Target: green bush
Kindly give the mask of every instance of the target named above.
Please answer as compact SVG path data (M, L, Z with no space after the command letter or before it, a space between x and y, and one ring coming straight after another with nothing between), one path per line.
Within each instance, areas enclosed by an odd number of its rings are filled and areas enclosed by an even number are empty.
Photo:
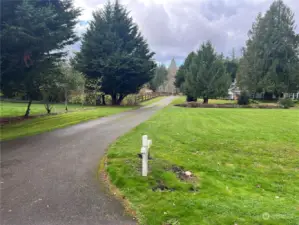
M252 104L259 104L259 101L253 99L249 99L249 103Z
M287 109L294 106L295 104L293 100L289 98L283 98L279 100L278 103L281 108L283 108Z
M80 104L84 103L84 98L85 98L83 94L81 95L75 95L70 97L69 102L69 103L76 104Z
M241 94L238 99L238 105L248 105L249 103L249 94L246 92L241 92Z

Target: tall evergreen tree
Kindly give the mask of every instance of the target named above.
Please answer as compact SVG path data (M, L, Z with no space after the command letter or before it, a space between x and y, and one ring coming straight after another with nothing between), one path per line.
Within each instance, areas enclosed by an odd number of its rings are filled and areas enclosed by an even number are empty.
M166 66L162 64L157 66L154 73L154 77L152 79L149 83L150 88L154 91L156 91L159 87L163 85L167 79L167 76L168 72L166 67L164 67Z
M187 101L197 101L197 97L196 96L192 96L192 93L186 89L185 90L185 85L184 85L186 80L186 76L188 72L188 70L191 64L193 59L196 55L193 51L187 56L187 57L184 62L183 65L180 66L175 78L175 83L174 83L177 88L180 89L181 92L185 93L187 97Z
M113 104L120 104L125 96L131 93L136 93L143 85L151 80L154 74L155 64L152 58L154 53L150 51L148 45L138 29L137 25L129 15L128 10L117 1L113 3L108 2L104 8L93 13L93 18L88 29L83 38L81 50L76 56L77 68L91 78L101 78L101 91L111 96Z
M235 55L235 50L233 49L231 57L227 57L225 60L224 65L225 63L226 72L231 75L231 78L233 82L236 78L237 73L239 64L239 62Z
M75 43L78 39L73 29L77 22L77 18L80 14L80 10L74 8L72 0L55 0L51 1L35 0L13 0L1 0L1 34L0 38L1 44L1 90L5 96L11 97L16 93L22 92L28 97L29 101L28 107L25 116L29 116L31 101L37 98L41 84L43 80L41 76L45 75L65 54L65 46Z
M264 16L259 14L249 33L249 39L246 44L240 64L239 77L239 83L242 89L245 89L253 93L262 92L271 92L279 95L284 92L288 92L297 91L299 87L298 80L299 58L299 40L298 36L295 32L295 26L294 15L289 7L284 4L282 0L275 0L272 4Z
M216 53L211 43L207 41L207 43L202 44L196 55L193 59L188 69L186 74L184 86L184 90L185 94L189 95L196 98L201 97L204 99L204 103L208 103L209 98L214 97L222 97L226 95L231 81L229 74L225 71L223 56Z
M183 64L184 65L181 65L176 75L175 80L175 84L176 88L181 89L179 90L183 91L183 87L182 86L185 81L185 75L193 59L196 54L192 51L193 52L189 53Z

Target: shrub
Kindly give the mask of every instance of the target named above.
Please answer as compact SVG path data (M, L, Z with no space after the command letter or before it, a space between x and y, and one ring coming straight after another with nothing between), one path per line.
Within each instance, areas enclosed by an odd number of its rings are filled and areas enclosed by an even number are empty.
M69 103L76 104L80 104L84 103L84 95L83 94L81 95L75 95L70 97L69 102Z
M259 101L253 99L249 99L249 103L252 104L259 104Z
M293 100L289 98L283 98L279 100L278 103L281 108L283 108L287 109L294 106L295 104Z
M248 105L249 103L249 96L247 92L242 92L239 98L238 99L238 105Z
M189 102L197 102L197 98L190 96L187 95L186 101Z

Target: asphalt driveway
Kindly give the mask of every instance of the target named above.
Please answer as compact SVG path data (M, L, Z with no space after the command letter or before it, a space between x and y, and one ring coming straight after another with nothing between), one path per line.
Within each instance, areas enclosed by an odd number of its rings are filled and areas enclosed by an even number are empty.
M157 111L170 103L174 97L168 97L158 102L146 107L95 120L35 136L1 143L1 225L8 225L107 225L128 225L135 224L134 220L128 216L124 215L124 210L120 203L107 194L97 178L97 168L100 160L108 146L120 136L149 118Z

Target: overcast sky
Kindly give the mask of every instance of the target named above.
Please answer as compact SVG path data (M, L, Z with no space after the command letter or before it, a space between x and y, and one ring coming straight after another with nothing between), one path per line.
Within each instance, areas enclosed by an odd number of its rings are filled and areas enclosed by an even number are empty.
M156 53L155 58L157 61L168 64L173 57L180 64L185 58L188 53L198 48L203 41L211 40L217 51L222 52L226 55L230 55L234 47L237 54L240 55L240 49L244 46L247 39L247 33L259 12L265 12L269 7L273 0L120 0L121 3L126 5L131 12L131 16L138 25L143 35L147 39L151 49ZM88 24L88 21L92 19L92 11L103 6L107 0L75 0L75 5L83 9L83 12L80 21L76 28L80 35L84 32ZM285 0L284 2L290 7L295 14L296 24L299 24L299 0ZM79 43L74 48L79 50ZM296 29L299 34L299 26Z

